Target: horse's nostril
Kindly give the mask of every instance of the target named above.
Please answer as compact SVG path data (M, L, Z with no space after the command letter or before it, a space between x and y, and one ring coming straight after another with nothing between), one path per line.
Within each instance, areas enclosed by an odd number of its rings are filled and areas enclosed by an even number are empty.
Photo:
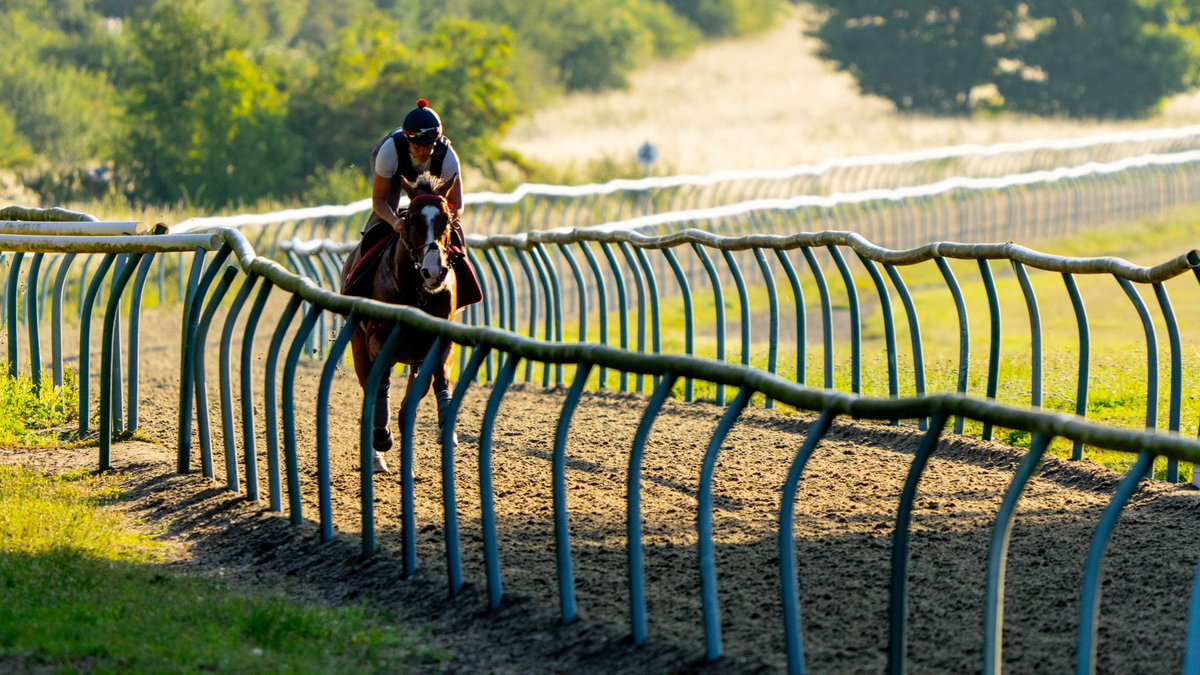
M421 272L422 276L426 279L429 279L431 276L428 270L423 268L422 267Z

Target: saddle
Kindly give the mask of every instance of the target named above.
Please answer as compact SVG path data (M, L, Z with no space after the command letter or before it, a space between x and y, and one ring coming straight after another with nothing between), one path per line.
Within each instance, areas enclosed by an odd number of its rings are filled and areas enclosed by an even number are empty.
M348 275L341 290L342 295L369 297L372 287L372 279L380 264L398 242L399 236L394 229L382 223L369 227L364 233L356 249L361 253L358 262ZM480 302L483 297L478 278L465 252L460 230L456 228L447 252L448 261L456 275L456 308L461 308Z

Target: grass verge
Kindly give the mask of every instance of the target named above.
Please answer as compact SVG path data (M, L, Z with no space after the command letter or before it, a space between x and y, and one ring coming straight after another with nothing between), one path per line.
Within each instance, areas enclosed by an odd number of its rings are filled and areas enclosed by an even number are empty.
M0 671L171 672L217 671L246 673L311 672L407 672L449 656L427 637L396 625L394 617L382 616L365 606L331 608L301 604L276 595L239 593L212 581L192 579L164 571L156 562L161 558L161 544L147 536L133 532L118 514L104 507L121 497L114 478L83 473L51 479L26 469L0 466L0 585L6 601L0 604Z

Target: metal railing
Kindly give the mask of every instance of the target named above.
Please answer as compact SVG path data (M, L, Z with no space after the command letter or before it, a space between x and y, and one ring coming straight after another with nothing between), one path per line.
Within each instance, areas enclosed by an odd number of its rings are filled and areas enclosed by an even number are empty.
M1071 139L1045 139L989 145L962 145L895 154L843 158L773 170L719 172L704 176L680 176L616 180L601 184L574 186L526 184L509 193L476 192L467 194L465 204L471 220L469 230L483 235L565 227L585 227L667 212L683 212L745 202L793 198L797 195L832 196L937 184L966 176L983 179L1025 174L1032 175L1086 165L1118 165L1139 158L1183 156L1200 149L1200 127L1181 128L1103 134ZM349 204L224 217L195 218L175 225L175 232L211 227L243 228L257 249L275 257L277 242L291 238L348 240L355 237L371 208L369 198ZM1102 208L1138 199L1136 191L1107 196L1088 189L1086 208ZM877 234L850 223L825 224L816 229L850 229L884 242ZM812 208L808 219L854 216L853 209L842 215ZM927 216L936 216L938 208L921 208ZM984 230L979 241L998 238ZM912 245L896 241L889 245Z
M1028 432L1035 438L996 515L987 570L983 670L999 673L1003 640L1005 565L1015 506L1046 447L1056 438L1137 455L1137 461L1120 483L1091 540L1081 589L1077 651L1078 672L1094 672L1099 641L1101 563L1118 516L1157 455L1184 462L1200 462L1200 443L1191 438L1108 427L1074 416L1000 404L957 393L898 398L875 398L807 388L763 370L682 355L643 354L603 345L535 340L509 331L444 322L412 309L338 295L256 253L238 232L226 230L208 235L114 238L100 242L64 238L2 240L0 247L11 253L101 251L109 263L98 276L114 282L106 309L98 394L101 402L100 469L109 467L119 396L115 320L131 279L155 254L194 247L181 340L178 471L193 470L193 430L200 441L199 465L205 476L215 477L205 370L209 328L239 277L242 282L225 316L220 349L220 415L223 427L225 483L234 492L242 489L233 407L232 340L244 304L255 294L253 307L242 323L240 383L243 428L241 449L247 499L259 499L257 461L266 454L270 510L282 512L285 486L291 523L303 522L301 493L316 490L321 541L334 538L329 465L329 394L350 335L363 320L391 322L394 326L378 365L408 331L424 331L461 346L470 354L453 396L441 440L447 576L451 595L462 591L464 580L454 473L453 419L488 355L499 354L501 364L490 393L479 436L481 515L488 602L494 608L503 602L504 590L490 478L491 426L522 360L569 367L576 373L561 412L553 445L553 504L560 617L568 623L577 619L571 538L565 490L565 455L572 411L590 371L600 368L650 379L653 384L630 455L626 513L630 629L635 645L647 639L639 492L642 452L662 405L679 379L702 381L738 390L708 442L701 473L696 515L704 650L710 660L724 654L714 558L713 512L714 468L726 436L755 393L817 415L780 489L782 507L777 528L779 586L789 672L804 672L803 629L797 588L793 514L806 463L834 421L840 418L877 420L926 419L927 427L915 452L900 501L893 532L888 643L888 672L904 672L906 663L911 525L916 492L945 427L956 417ZM317 399L311 410L316 419L316 479L301 478L295 428L298 413L293 388L300 351L323 314L341 321L337 337L325 351ZM267 447L261 452L253 443L259 428L251 402L255 399L254 342L264 306L272 293L286 297L287 306L274 330L262 378ZM408 575L416 569L417 524L413 517L412 450L415 404L401 420L402 565ZM364 397L360 422L362 550L367 556L376 552L371 444L374 397ZM1200 596L1194 594L1185 654L1185 670L1200 658ZM1107 271L1152 284L1161 274L1187 268L1176 261L1149 270L1120 267ZM898 264L920 256L961 251L945 245L932 245L923 251L900 253L884 264ZM994 251L1027 265L1042 261L1040 256L1011 249ZM432 375L432 358L419 371L413 391L422 391ZM1067 272L1078 273L1098 267L1096 262L1070 262ZM384 368L375 366L366 390L381 380ZM118 255L130 256L118 273L114 262ZM762 245L770 239L758 238L737 245ZM80 381L91 379L91 368L81 368ZM277 369L288 340L282 376ZM304 310L298 329L292 325L302 306Z

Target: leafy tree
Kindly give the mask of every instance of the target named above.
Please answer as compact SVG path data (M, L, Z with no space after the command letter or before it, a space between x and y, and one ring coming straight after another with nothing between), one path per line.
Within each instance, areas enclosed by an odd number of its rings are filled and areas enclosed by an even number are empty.
M1165 97L1184 91L1194 82L1199 62L1196 27L1173 22L1168 5L1126 0L1095 0L1086 4L1061 0L1031 0L1023 24L1034 28L1032 39L1012 40L1011 58L1019 67L1011 68L998 78L997 86L1008 108L1040 114L1059 114L1075 117L1137 118L1151 112ZM1195 21L1193 16L1178 17Z
M163 0L147 15L134 22L135 68L129 91L128 130L118 168L136 187L137 196L162 203L190 198L201 203L216 205L286 192L295 173L297 146L287 135L285 98L257 65L239 47L231 30L201 12L193 0Z
M1187 0L1098 0L1088 3L1057 0L813 0L824 13L824 21L812 33L823 42L819 53L855 77L861 91L891 99L900 109L945 114L967 114L976 106L973 96L982 86L994 86L1002 109L1080 117L1136 117L1150 112L1165 97L1185 90L1200 81L1200 35L1197 11Z
M706 35L715 37L745 35L765 29L773 25L784 4L779 0L663 0L666 4L697 27Z
M899 109L944 114L964 114L970 111L972 90L976 87L990 82L998 63L997 40L1012 31L1016 2L997 0L814 0L814 4L824 11L824 21L811 33L822 42L818 54L852 75L863 93L881 96L895 103Z
M14 121L4 109L0 106L0 168L13 168L27 166L33 161L33 155L32 148L26 139L17 134Z

